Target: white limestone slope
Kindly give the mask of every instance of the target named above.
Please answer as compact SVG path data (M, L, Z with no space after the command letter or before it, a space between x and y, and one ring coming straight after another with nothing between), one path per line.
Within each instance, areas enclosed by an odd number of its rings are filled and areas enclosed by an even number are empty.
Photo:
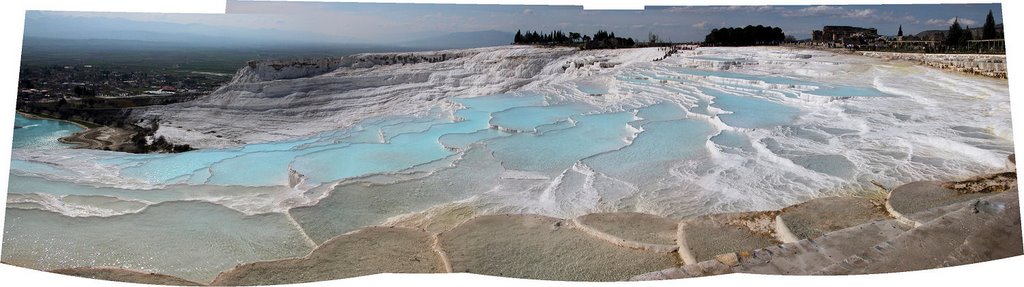
M360 120L375 116L422 114L436 107L452 109L445 97L469 97L509 92L525 86L543 87L546 83L579 76L565 72L566 63L598 58L620 63L650 60L661 53L655 49L637 49L578 52L570 48L545 48L506 46L486 48L405 53L360 54L328 59L253 61L240 69L231 82L206 97L190 102L150 108L134 115L140 119L158 118L161 124L158 133L177 143L187 143L200 148L233 146L239 144L279 140L347 127ZM599 70L598 63L592 60L590 64Z

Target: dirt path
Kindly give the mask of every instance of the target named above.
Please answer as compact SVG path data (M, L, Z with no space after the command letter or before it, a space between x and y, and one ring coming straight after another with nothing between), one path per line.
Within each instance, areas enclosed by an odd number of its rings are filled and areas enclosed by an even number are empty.
M119 150L122 145L130 142L136 131L128 129L109 127L102 127L90 128L82 132L77 133L59 139L60 142L70 144L78 144L78 148L93 149L100 149Z

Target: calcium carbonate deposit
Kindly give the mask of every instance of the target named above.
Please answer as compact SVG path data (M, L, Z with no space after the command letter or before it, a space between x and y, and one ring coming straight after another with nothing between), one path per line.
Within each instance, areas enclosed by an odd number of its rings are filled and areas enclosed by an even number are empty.
M228 85L197 101L151 108L132 114L140 121L159 121L158 135L202 149L178 154L133 154L68 148L62 145L14 145L3 247L3 261L38 269L104 266L156 272L203 282L240 263L302 256L327 239L367 226L429 221L457 221L485 214L526 213L565 218L596 212L631 211L680 218L716 213L775 209L817 197L852 194L873 188L872 180L889 187L917 180L952 179L1000 170L1013 148L1007 81L962 74L874 58L786 48L703 48L678 53L657 62L666 52L655 48L587 51L510 46L478 49L389 54L361 54L326 60L249 62ZM67 133L67 126L25 122L15 133L15 143L28 143L55 138L54 133Z

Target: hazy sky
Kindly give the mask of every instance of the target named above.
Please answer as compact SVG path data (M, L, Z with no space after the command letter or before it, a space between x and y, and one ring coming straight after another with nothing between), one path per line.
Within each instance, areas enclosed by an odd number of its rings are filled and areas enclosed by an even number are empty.
M194 33L205 29L208 36L251 37L287 40L303 38L319 41L375 43L388 43L455 32L494 30L514 32L519 29L548 31L552 30L575 31L590 34L599 29L614 31L616 35L645 39L649 31L675 41L699 41L713 28L763 24L782 27L786 34L801 39L810 37L811 31L826 25L845 25L877 28L881 34L894 35L900 24L908 35L924 30L947 29L954 17L959 17L962 24L977 27L981 26L988 11L992 9L997 23L1003 23L1000 4L943 4L828 6L702 6L648 7L643 11L611 10L584 10L579 6L467 5L293 2L242 1L228 0L226 9L229 15L192 14L92 13L66 12L30 12L26 18L26 36L47 36L66 26L70 35L75 35L74 29L90 29L91 33L99 35L105 30L112 35L123 34L125 30L167 33Z

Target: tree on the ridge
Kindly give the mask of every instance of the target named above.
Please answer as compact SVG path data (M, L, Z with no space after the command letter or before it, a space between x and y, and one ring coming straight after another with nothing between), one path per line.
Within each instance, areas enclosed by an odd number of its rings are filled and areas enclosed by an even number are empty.
M599 30L593 37L575 32L566 32L559 30L554 30L542 33L537 31L524 31L518 30L512 43L517 44L561 45L562 46L576 46L582 49L599 49L633 47L637 45L636 40L629 38L623 38L615 37L613 32Z
M991 9L986 17L985 23L982 30L982 35L981 39L986 40L993 39L997 39L998 35L996 30L996 26L993 15Z
M966 46L970 40L974 40L973 33L970 29L970 27L969 26L965 26L965 28L962 34L961 35L961 39L958 41L960 46Z
M900 37L904 36L902 29L902 25L900 25L898 31L897 36Z
M953 22L947 32L945 44L948 46L952 46L955 47L959 46L960 42L963 38L963 34L964 32L962 28L959 23L958 18L955 18Z
M786 40L786 36L781 28L761 25L755 26L749 25L745 27L727 28L719 28L713 29L705 38L704 43L708 45L727 46L775 45L780 44Z

